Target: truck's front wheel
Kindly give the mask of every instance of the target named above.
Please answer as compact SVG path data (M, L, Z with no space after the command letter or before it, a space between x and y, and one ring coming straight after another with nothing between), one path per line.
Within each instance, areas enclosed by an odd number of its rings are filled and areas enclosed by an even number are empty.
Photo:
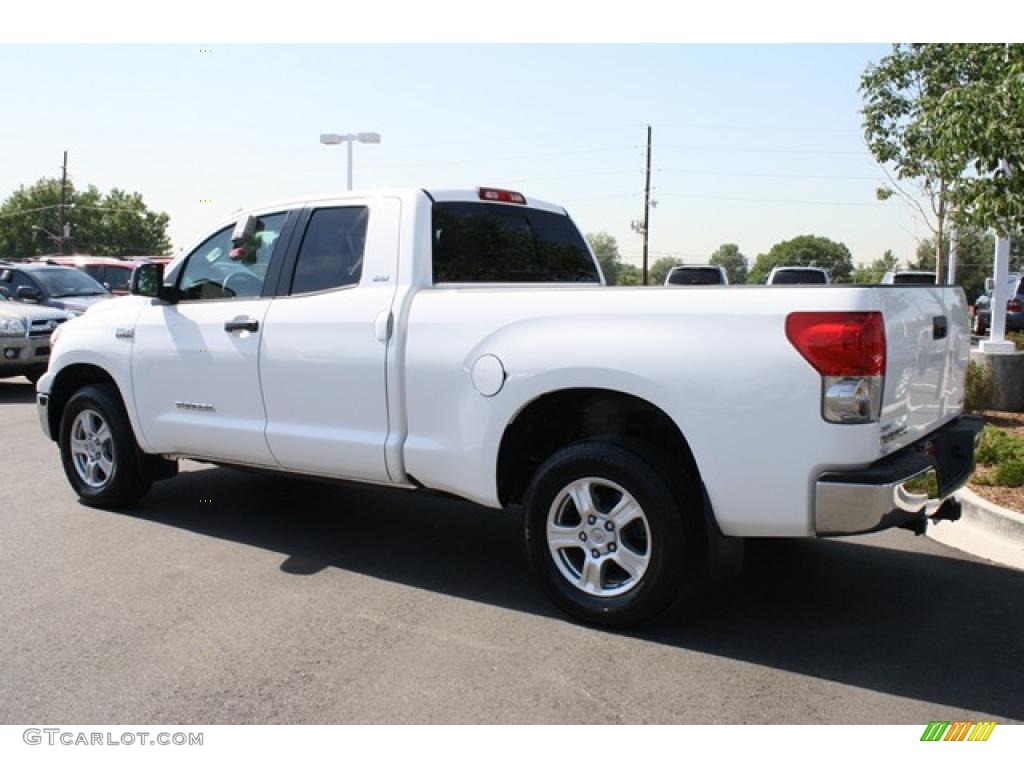
M110 385L84 386L69 399L61 419L59 443L65 475L83 502L92 506L114 507L132 503L146 494L152 482L135 439L126 413L118 395Z
M581 442L557 452L536 472L526 496L526 538L532 564L550 598L563 610L584 621L618 627L651 618L668 608L682 589L687 570L685 508L686 501L650 459L615 443Z

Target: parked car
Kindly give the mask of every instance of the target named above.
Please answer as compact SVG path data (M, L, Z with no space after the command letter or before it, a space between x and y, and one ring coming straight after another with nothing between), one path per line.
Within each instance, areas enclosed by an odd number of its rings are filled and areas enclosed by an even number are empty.
M73 255L69 256L53 256L45 258L44 263L53 264L75 268L87 274L105 287L114 295L128 295L130 286L131 275L137 265L141 263L146 263L148 259L139 258L123 259L85 255Z
M904 270L886 272L881 281L882 285L936 285L936 275L934 271Z
M766 281L766 285L828 285L830 281L828 271L822 268L814 267L804 267L787 266L783 267L773 267Z
M725 269L719 266L701 265L677 265L670 270L665 280L665 285L728 285L728 277Z
M1020 274L1012 273L1007 277L1010 284L1009 299L1007 305L1005 331L1011 331L1024 330L1024 283ZM976 299L972 319L972 332L976 335L983 335L988 333L991 323L991 305L993 294L993 279L988 277L983 294Z
M0 292L15 301L35 304L64 310L73 315L80 315L96 302L111 298L111 293L103 285L79 270L63 266L30 262L0 262Z
M45 307L38 307L12 301L0 292L0 378L26 376L34 385L45 371L49 359L51 335L59 325L69 319L68 313Z
M522 515L530 560L545 591L557 605L582 620L618 626L654 616L712 576L736 567L745 537L833 536L904 526L922 532L926 521L958 517L954 493L969 477L980 420L962 415L969 342L963 290L842 285L826 292L784 287L757 293L738 288L691 292L682 303L675 291L604 287L597 263L565 209L506 189L376 191L269 206L225 220L163 275L163 265L142 264L133 275L134 296L101 304L58 331L49 370L36 386L41 427L57 444L67 479L84 503L104 508L137 503L157 480L174 476L181 458L271 472L445 493ZM937 501L904 485L931 472L937 477Z

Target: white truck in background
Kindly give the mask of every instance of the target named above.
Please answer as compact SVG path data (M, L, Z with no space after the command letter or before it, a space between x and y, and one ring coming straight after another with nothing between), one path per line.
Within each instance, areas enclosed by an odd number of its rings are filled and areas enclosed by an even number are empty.
M919 286L608 288L580 233L563 208L502 189L381 191L272 205L235 216L168 268L144 264L133 276L133 295L101 303L54 334L51 363L36 391L42 428L58 444L67 479L85 503L107 508L138 503L155 480L174 476L179 458L455 495L487 507L522 509L530 559L546 592L563 609L583 620L617 626L653 617L733 558L743 537L811 537L859 533L896 525L921 529L927 516L956 519L954 492L972 471L977 420L961 416L970 337L964 296L959 288ZM931 500L908 484L936 472L938 497Z

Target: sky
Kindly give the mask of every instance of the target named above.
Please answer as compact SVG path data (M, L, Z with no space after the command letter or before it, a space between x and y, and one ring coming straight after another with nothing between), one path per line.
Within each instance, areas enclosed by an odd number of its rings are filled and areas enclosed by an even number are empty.
M905 262L927 230L898 198L878 203L874 190L885 180L863 143L857 86L865 66L887 54L888 45L206 45L0 45L0 70L6 73L0 117L0 199L43 176L58 176L63 149L69 150L69 172L76 184L139 191L151 207L169 213L174 254L191 247L233 210L285 198L345 190L345 147L319 145L320 132L380 132L381 145L355 145L355 188L499 186L564 205L584 232L606 231L617 239L624 260L639 264L642 241L629 224L643 216L645 126L653 126L650 256L703 263L720 244L734 241L751 260L781 240L804 234L823 235L848 244L856 262L869 262L890 248Z

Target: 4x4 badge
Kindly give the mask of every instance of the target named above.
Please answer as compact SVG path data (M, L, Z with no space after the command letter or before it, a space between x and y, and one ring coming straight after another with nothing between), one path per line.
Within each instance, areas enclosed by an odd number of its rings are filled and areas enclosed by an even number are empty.
M115 331L115 337L117 338L132 339L134 336L134 330L130 328L117 328Z

